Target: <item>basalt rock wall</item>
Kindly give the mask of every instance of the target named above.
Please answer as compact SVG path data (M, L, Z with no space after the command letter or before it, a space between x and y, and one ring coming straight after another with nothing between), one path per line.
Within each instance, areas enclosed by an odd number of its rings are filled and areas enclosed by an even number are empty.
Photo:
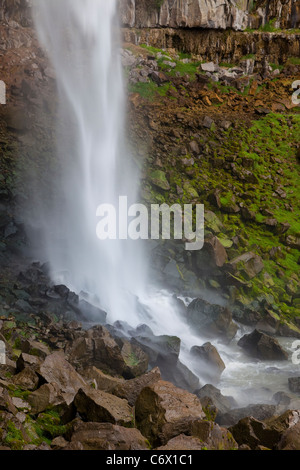
M295 28L299 27L300 21L300 8L299 1L293 0L213 0L119 0L121 15L121 21L123 26L142 28L156 28L160 27L169 28L190 28L223 29L245 30L247 28L257 28L271 22L274 28Z

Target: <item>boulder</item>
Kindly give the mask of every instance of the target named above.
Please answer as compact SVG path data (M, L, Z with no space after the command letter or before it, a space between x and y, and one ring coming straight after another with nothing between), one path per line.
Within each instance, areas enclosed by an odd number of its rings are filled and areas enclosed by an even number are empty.
M143 435L147 437L152 445L157 446L166 444L169 440L177 435L190 432L191 426L195 420L205 418L200 401L196 396L175 386L169 382L161 380L143 389L137 399L135 409L136 425Z
M17 413L17 409L13 403L11 398L8 392L9 391L2 387L0 387L0 411L8 412L12 414L12 415L16 415Z
M55 352L48 356L47 356L43 363L39 366L38 371L39 376L48 384L56 384L68 403L71 403L79 388L83 387L87 384L82 377L77 372L71 364L65 359L65 355L61 352Z
M127 400L130 406L134 406L137 398L141 391L146 387L156 382L161 379L160 369L156 367L147 373L139 377L129 380L120 382L111 389L111 393L119 397Z
M123 346L122 344L121 354L123 358L124 362L124 370L122 375L127 379L130 379L141 375L145 373L148 369L148 364L149 360L147 355L136 343L127 341L128 340L122 340Z
M291 377L289 378L288 379L288 385L290 390L295 393L300 393L300 377Z
M235 450L239 447L237 443L230 432L225 428L220 427L219 425L211 421L203 420L199 420L194 422L191 428L191 432L192 436L199 438L203 442L205 447L209 450Z
M200 441L200 439L190 436L188 436L184 434L181 434L171 439L164 445L156 448L155 450L160 451L182 451L187 450L192 451L190 450L198 451L203 449L203 447L206 447L204 443Z
M37 387L39 382L39 378L35 371L29 367L27 366L20 372L14 376L12 377L12 381L15 386L23 390L34 391Z
M74 403L78 412L85 420L95 422L106 422L114 424L131 426L133 419L133 411L126 400L99 390L95 390L89 386L84 388L80 388L75 396Z
M187 314L187 320L189 324L195 331L197 333L211 337L217 337L221 338L227 342L231 341L234 337L238 329L237 325L232 321L232 314L228 308L218 305L210 303L200 298L196 298L188 305Z
M204 248L212 258L214 262L215 266L220 267L224 266L224 265L228 260L228 256L226 250L223 245L217 237L210 234L210 236L206 237L204 241Z
M230 272L235 275L240 274L247 279L250 280L260 273L264 268L263 260L260 256L253 252L249 252L238 256L233 259L226 265L226 269Z
M52 407L59 404L64 403L64 398L63 398L58 385L55 383L48 383L43 385L29 395L27 399L32 409L32 413L37 414L42 412L46 410L50 406Z
M286 430L282 435L277 447L278 450L300 450L300 423L299 421L296 425Z
M276 410L276 406L268 404L253 404L255 405L250 405L246 407L233 409L224 413L219 413L217 420L219 424L227 426L232 426L242 419L251 416L258 420L263 421L275 415Z
M90 384L94 384L95 388L106 392L111 393L117 386L127 382L123 378L113 377L105 373L98 369L94 365L86 370L82 371L82 375L85 380Z
M30 340L26 340L22 342L21 347L22 352L26 353L30 355L36 356L42 359L45 359L51 352L47 345L38 341Z
M246 351L250 355L261 360L288 360L288 353L282 348L277 340L271 336L259 330L255 329L252 333L245 335L239 340L238 345Z
M67 355L68 359L80 372L93 366L111 375L123 376L128 379L146 372L148 365L148 357L139 346L138 342L131 342L118 338L118 342L111 334L105 326L96 326L87 331L84 336L76 338L67 349Z
M26 353L21 353L18 358L16 363L17 367L17 371L21 371L27 367L31 368L32 370L37 371L42 362L42 360L36 356L31 355Z
M225 365L223 361L216 348L209 341L201 346L193 346L190 352L194 360L194 365L197 370L201 372L201 376L207 378L208 382L214 381L218 381L222 373L225 368Z
M257 449L260 444L269 449L273 449L273 448L278 441L278 433L270 428L263 422L256 419L250 416L242 419L236 424L233 426L229 427L229 430L232 434L234 438L239 445L247 445L253 450Z
M228 396L224 396L219 389L214 386L210 384L205 384L202 388L195 391L195 393L201 401L203 407L205 406L204 403L208 403L207 398L211 399L211 402L215 407L217 411L217 420L219 414L226 413L230 410L237 405L233 397Z
M148 450L149 446L147 440L137 429L124 427L110 423L82 422L77 422L73 428L71 438L71 442L74 448L74 443L81 443L77 448L81 447L82 450L104 450L111 451Z

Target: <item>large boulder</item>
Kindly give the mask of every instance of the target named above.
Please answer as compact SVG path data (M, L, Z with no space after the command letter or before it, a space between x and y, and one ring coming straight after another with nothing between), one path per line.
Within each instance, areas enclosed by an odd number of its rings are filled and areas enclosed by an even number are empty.
M22 371L12 377L12 381L15 386L23 390L32 391L37 388L37 387L39 383L39 378L35 371L29 367L25 367Z
M206 378L208 383L215 382L219 380L222 373L226 367L217 349L209 341L201 346L193 346L190 351L192 356L194 360L194 364L196 369L201 375L201 376Z
M128 428L110 423L82 422L78 421L73 426L71 437L71 443L64 447L65 451L74 448L85 450L98 450L117 451L140 450L149 450L149 445L146 438L135 428Z
M55 383L46 383L30 394L27 399L32 409L32 413L36 414L40 413L44 411L48 408L61 404L69 404L71 403L66 403L64 399L61 394L59 386Z
M265 420L259 420L251 416L245 417L233 426L229 427L230 431L239 445L247 444L251 449L255 449L261 446L271 449L282 449L293 445L297 446L297 434L299 437L299 432L300 414L299 410L289 410L278 416L274 416Z
M231 426L235 424L242 419L251 416L258 420L263 421L275 415L276 410L276 406L269 404L254 404L246 407L233 409L225 413L219 413L217 420L219 424L227 426Z
M47 384L55 384L59 389L67 403L71 403L73 401L74 397L79 389L86 386L86 383L82 377L66 359L64 353L57 351L46 357L46 358L39 367L38 374Z
M145 387L153 384L162 378L159 370L159 368L155 368L139 377L129 380L120 382L111 389L111 393L115 395L128 401L129 405L134 406L137 398L140 393Z
M163 445L168 442L171 438L182 433L186 433L190 432L191 426L194 421L205 418L200 401L196 396L175 386L169 382L160 380L150 386L145 387L141 392L137 399L135 409L136 424L144 436L148 438L151 444L155 446Z
M215 413L217 422L220 424L218 420L218 416L224 413L228 412L237 405L233 397L228 396L224 396L218 388L211 384L205 384L202 388L195 391L195 393L198 397L203 407L204 408L209 410L214 408Z
M259 330L255 329L252 333L244 335L239 341L238 345L246 351L250 355L261 360L288 360L288 354L281 346L277 340L273 337Z
M278 440L278 433L270 428L263 422L256 419L250 416L242 419L236 424L228 429L232 434L234 438L239 445L248 445L250 449L254 450L258 448L258 446L263 446L267 448L272 449Z
M277 449L280 450L300 450L300 423L299 421L296 425L286 430L283 434L278 445Z
M148 358L144 351L135 343L120 339L116 340L104 326L96 326L87 331L84 336L76 338L71 344L67 350L67 355L69 360L80 372L93 366L109 374L114 375L122 376L128 379L146 372L148 367Z
M187 310L187 320L189 324L193 328L196 333L210 337L218 337L227 342L231 341L234 337L238 329L237 325L232 321L232 314L228 308L218 305L210 303L201 298L197 298L190 303Z
M205 447L210 450L234 450L238 448L238 444L237 443L230 432L225 428L220 427L218 424L211 421L205 420L199 420L194 422L192 426L191 431L192 436L197 437L203 442L205 443Z
M74 403L78 412L85 420L95 422L106 422L114 424L129 426L132 425L133 419L133 412L127 401L111 394L109 394L100 390L96 390L91 387L80 388L75 397Z

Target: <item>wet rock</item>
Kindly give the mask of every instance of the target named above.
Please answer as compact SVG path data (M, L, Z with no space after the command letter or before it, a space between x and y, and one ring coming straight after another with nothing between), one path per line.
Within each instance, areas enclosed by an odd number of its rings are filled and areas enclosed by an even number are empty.
M298 422L297 424L284 432L277 447L278 450L300 450L300 423Z
M73 431L71 437L71 444L80 443L75 447L79 447L83 450L104 450L115 451L142 450L148 450L149 448L147 440L137 429L132 428L132 429L109 423L81 422L77 422L73 427Z
M195 391L195 393L201 401L203 408L205 403L209 403L207 399L208 397L210 400L210 407L212 403L216 410L216 419L219 424L222 424L218 420L218 416L228 412L234 407L238 405L232 397L222 395L221 391L217 388L211 384L205 384L202 388Z
M288 384L289 388L292 392L300 394L300 377L291 377L289 378L288 379Z
M130 342L126 340L122 340L123 346L122 344L121 354L124 360L125 365L124 370L122 375L127 379L139 376L143 374L147 371L149 359L147 355L138 345L133 342Z
M206 447L205 443L201 442L200 439L196 438L197 437L188 436L184 434L181 434L171 439L164 445L156 448L155 450L160 451L178 451L191 450L198 451L203 449L203 447Z
M228 308L218 305L211 304L203 299L199 298L193 300L189 305L187 311L187 320L190 326L192 326L198 333L210 336L216 336L221 338L226 341L231 341L234 337L237 331L237 325L233 322L231 313Z
M120 346L105 327L101 326L97 326L89 330L81 337L75 339L69 346L66 351L69 362L75 366L80 371L93 366L112 375L122 375L126 367L124 359L122 355Z
M120 382L110 389L111 393L119 397L127 400L130 406L134 406L137 398L142 390L146 387L151 385L161 379L160 369L156 367L147 373L139 377L129 380Z
M74 403L78 412L85 420L95 422L108 422L113 424L126 425L128 426L132 424L133 416L131 408L126 400L99 390L94 390L92 387L86 388L80 388L75 397Z
M225 365L223 361L216 348L209 341L201 346L193 346L190 351L192 356L195 360L194 364L196 369L201 372L201 376L205 377L209 383L213 382L218 381L221 375L225 368Z
M288 353L282 348L277 340L271 336L256 329L252 333L244 335L239 341L237 345L242 348L249 354L252 356L262 360L288 360Z
M137 398L135 411L136 413L136 423L143 435L147 437L152 445L156 446L163 445L173 437L182 433L189 432L193 421L205 418L200 401L195 395L176 387L168 382L161 380L152 385L145 387Z
M278 391L280 392L276 392L273 396L272 399L276 404L277 405L284 405L288 406L289 405L291 401L291 398L286 392L282 391Z
M237 408L224 413L218 415L218 423L222 425L231 426L235 424L242 419L251 416L258 420L263 421L271 417L275 414L276 410L276 406L267 404L257 404L253 405L250 405L246 407L242 408Z
M220 427L219 425L211 421L199 420L194 422L192 426L191 431L192 436L199 438L201 442L205 443L204 446L209 450L235 450L239 447L237 443L230 432L225 428Z
M229 427L229 430L232 434L234 438L239 445L248 445L252 450L256 450L257 446L262 445L272 450L274 446L278 441L278 433L270 428L264 423L250 416L242 419L236 424L233 426Z

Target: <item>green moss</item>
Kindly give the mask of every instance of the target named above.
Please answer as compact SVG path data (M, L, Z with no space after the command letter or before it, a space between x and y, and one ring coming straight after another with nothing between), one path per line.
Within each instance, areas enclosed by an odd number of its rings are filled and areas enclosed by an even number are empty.
M7 433L4 440L4 444L11 448L13 450L22 450L22 449L25 444L24 438L21 431L20 431L12 421L9 421L6 426L6 433Z
M60 417L58 413L52 410L48 410L40 414L34 423L34 427L37 434L41 439L49 439L47 440L53 439L58 436L65 434L68 428L67 425L62 425L61 422Z

